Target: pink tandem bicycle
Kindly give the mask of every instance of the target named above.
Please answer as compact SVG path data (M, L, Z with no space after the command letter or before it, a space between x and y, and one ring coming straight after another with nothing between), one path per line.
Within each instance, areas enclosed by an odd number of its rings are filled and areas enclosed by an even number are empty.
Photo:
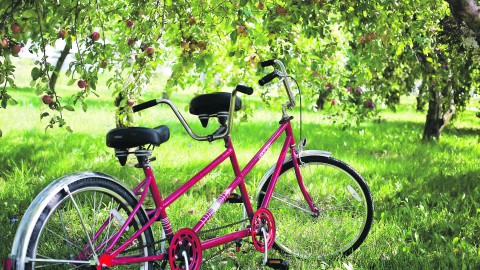
M236 93L252 94L253 88L238 85L232 93L221 92L199 95L190 101L189 113L198 116L205 128L210 118L218 118L220 126L213 134L206 136L197 136L172 102L164 99L154 99L133 107L134 112L161 104L168 104L189 135L195 140L211 142L222 139L226 149L215 159L168 196L162 196L151 166L153 148L167 142L170 135L169 128L164 125L155 128L133 127L112 129L106 136L106 145L115 149L116 156L123 167L129 155L134 155L138 161L136 167L144 171L145 179L132 189L110 175L94 172L84 172L64 176L51 183L34 200L23 217L16 234L10 256L4 263L4 269L107 269L111 268L132 269L199 269L204 261L203 254L205 250L234 242L238 247L246 238L263 256L263 263L275 269L288 269L288 261L268 258L268 251L273 247L285 255L322 260L331 256L348 255L358 248L366 238L371 226L373 217L373 203L369 189L363 178L352 168L325 151L305 149L306 140L296 142L287 110L293 108L296 104L284 63L278 60L270 60L261 63L262 67L273 66L274 70L259 81L261 86L278 78L285 88L289 99L283 106L279 127L258 151L242 170L239 166L230 133L233 122L233 113L241 108L241 102ZM193 228L174 229L165 210L210 172L229 158L233 171L233 179ZM202 230L214 214L225 203L243 204L244 214L232 232L213 237L206 237ZM268 170L260 181L255 196L249 197L244 179L271 146L283 135L284 141L277 163ZM152 226L156 221L161 223L161 235L154 235ZM155 208L147 209L144 205L147 196L152 196Z

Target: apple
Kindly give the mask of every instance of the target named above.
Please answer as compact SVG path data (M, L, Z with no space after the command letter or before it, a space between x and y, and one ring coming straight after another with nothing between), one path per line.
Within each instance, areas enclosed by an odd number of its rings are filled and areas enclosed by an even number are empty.
M68 34L67 30L63 29L62 29L58 31L58 37L62 39L65 39Z
M134 46L133 45L135 42L136 41L132 38L128 38L127 40L127 44L130 46Z
M259 10L263 10L265 6L263 2L258 2L257 7Z
M195 24L196 22L196 21L195 17L191 16L191 18L190 16L188 20L189 24Z
M278 6L277 9L277 13L282 16L285 16L287 14L287 10L284 8L280 6Z
M182 41L181 43L181 47L184 51L185 50L189 49L189 43L186 41Z
M21 51L22 47L20 44L15 44L17 45L14 45L11 49L12 54L16 55L17 54Z
M100 64L102 68L106 68L107 64L107 61L106 60L102 60Z
M152 46L150 46L146 48L146 53L150 55L154 53L155 52L155 48Z
M204 41L199 41L197 44L198 48L202 49L202 50L206 49L206 42Z
M242 35L248 33L245 27L246 26L241 25L237 25L236 28L236 30L238 35Z
M190 50L194 51L198 48L197 43L191 42L190 44L189 42L189 46Z
M94 41L95 41L99 40L100 36L101 35L97 32L93 32L90 36L90 38Z
M79 88L83 88L82 89L86 87L87 85L87 83L83 80L79 80L77 84Z
M375 105L373 101L371 100L370 100L366 102L365 101L364 106L367 108L374 109L375 107Z
M331 83L329 81L326 85L326 89L329 90L331 90L333 87Z
M9 43L7 38L2 38L1 43L0 42L1 47L6 48L8 48L8 45Z
M127 102L127 103L129 106L133 106L135 103L136 102L132 99L128 99Z
M361 95L363 93L363 89L360 87L359 86L356 90L355 94L357 95Z
M53 99L53 97L47 94L46 94L42 97L42 101L44 104L48 104L47 105L52 103Z
M348 92L352 91L352 87L351 86L347 86L346 89Z
M22 28L21 27L18 23L14 23L11 25L11 29L13 33L17 33L21 32Z
M337 102L334 98L331 102L331 105L334 106L338 103Z
M134 24L133 23L131 20L127 20L126 22L126 26L129 28L132 28Z

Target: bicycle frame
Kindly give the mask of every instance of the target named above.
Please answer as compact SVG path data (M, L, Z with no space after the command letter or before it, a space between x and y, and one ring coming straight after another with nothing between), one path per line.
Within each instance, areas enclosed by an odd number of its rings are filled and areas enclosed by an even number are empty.
M225 137L226 150L222 153L208 165L166 198L162 199L152 170L148 162L143 167L146 178L133 190L141 198L119 231L113 236L113 240L99 259L100 265L105 264L109 267L117 265L127 264L168 259L167 254L160 254L147 257L116 257L123 251L143 232L155 222L160 220L167 239L171 239L174 233L165 210L170 205L202 179L210 172L229 158L235 175L234 179L191 230L198 234L204 226L238 186L249 220L253 217L254 213L244 180L246 176L282 134L286 134L283 146L276 164L271 183L266 192L261 208L267 208L283 163L290 148L298 183L312 211L317 212L312 200L306 191L300 174L294 138L291 126L290 119L286 119L243 169L240 169L232 142L229 136ZM151 192L156 208L148 212L150 218L148 222L115 250L113 248L132 220L135 215L140 209L149 191ZM251 232L250 227L238 231L201 242L202 251L211 248L242 238L250 236ZM94 237L98 237L105 226L102 226Z

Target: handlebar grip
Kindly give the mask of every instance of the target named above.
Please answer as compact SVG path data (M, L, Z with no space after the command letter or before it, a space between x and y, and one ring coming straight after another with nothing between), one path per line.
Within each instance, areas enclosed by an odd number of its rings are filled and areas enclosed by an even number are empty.
M133 112L137 112L154 106L158 104L156 99L154 99L149 101L133 106L132 108Z
M246 86L242 85L237 85L235 89L237 91L245 94L250 95L253 93L253 88L251 87Z
M268 83L280 75L278 73L276 70L268 74L259 80L259 85L262 86Z
M274 59L270 59L272 60L268 60L266 61L260 62L261 67L265 67L274 65L275 64Z

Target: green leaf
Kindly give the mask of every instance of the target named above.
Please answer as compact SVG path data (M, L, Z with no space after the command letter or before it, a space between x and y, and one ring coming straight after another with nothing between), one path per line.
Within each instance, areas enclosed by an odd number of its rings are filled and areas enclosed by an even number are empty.
M65 127L68 132L73 133L73 130L69 127L71 126L67 126Z
M67 86L69 86L73 85L76 81L77 80L73 78L71 79L67 82Z
M4 136L3 135L2 130L0 130L0 137Z
M31 75L33 80L36 81L40 76L41 78L42 73L40 69L38 67L34 67L31 71Z
M47 112L45 112L40 115L40 119L42 119L51 115Z
M85 113L86 112L88 108L88 104L87 103L82 101L82 105L81 103L82 109Z
M233 30L230 34L231 44L234 45L235 45L235 44L237 40L238 35L236 30Z
M63 107L65 110L70 111L75 111L74 107L70 105L67 105Z

